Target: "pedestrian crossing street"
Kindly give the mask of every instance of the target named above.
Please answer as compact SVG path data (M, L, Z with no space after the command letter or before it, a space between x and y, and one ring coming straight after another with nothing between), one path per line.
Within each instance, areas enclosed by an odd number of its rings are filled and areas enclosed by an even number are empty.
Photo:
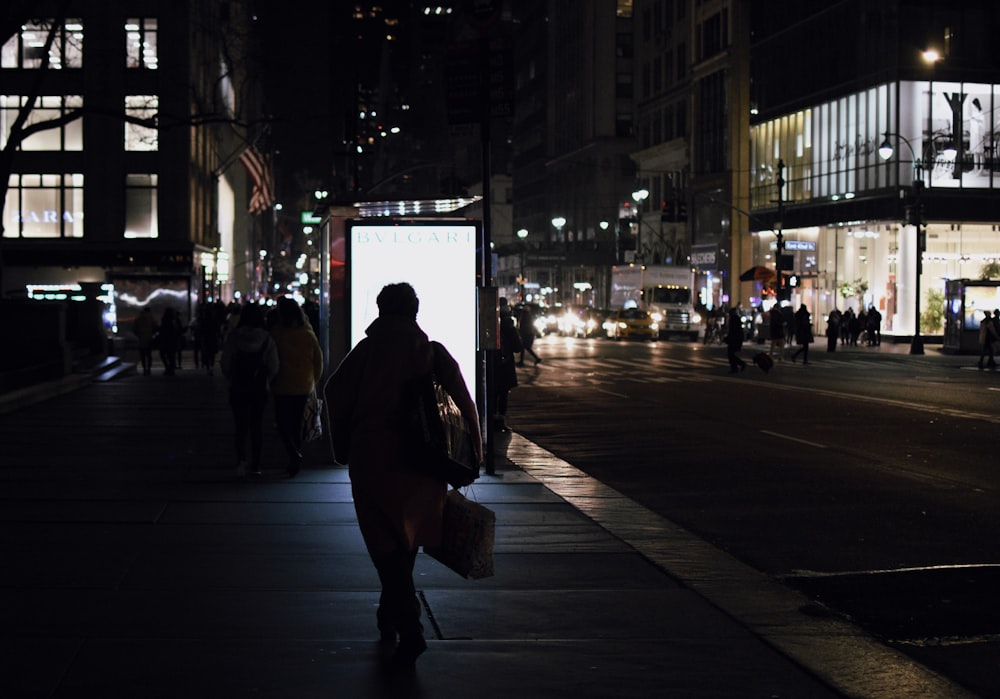
M600 357L545 357L542 364L518 369L519 384L543 387L569 387L592 386L627 383L654 384L685 383L705 383L729 376L725 349L692 352L683 357L656 356L631 359ZM813 360L806 366L786 359L781 363L776 363L774 371L836 371L848 368L854 371L877 366L881 372L893 365L854 354L841 359L824 356L820 361ZM748 364L746 371L761 374L761 370L750 362L753 353L744 352L740 355Z

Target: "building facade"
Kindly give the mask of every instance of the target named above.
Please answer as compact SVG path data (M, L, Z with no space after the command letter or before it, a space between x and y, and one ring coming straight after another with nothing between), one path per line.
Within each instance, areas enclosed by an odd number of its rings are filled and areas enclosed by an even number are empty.
M1 262L3 296L65 299L100 296L105 303L108 328L126 327L141 306L152 306L157 313L172 305L188 320L201 300L262 293L259 249L269 216L249 216L250 179L239 158L259 133L259 91L251 78L254 24L242 4L217 2L160 3L123 1L54 3L46 15L45 2L32 9L41 20L25 18L20 29L3 38L0 68L0 144L5 150L5 189ZM24 115L28 125L50 122L51 127L36 131L16 145L11 142ZM68 6L64 21L56 12L56 6Z
M634 132L632 2L623 0L601 0L581 4L570 0L552 0L546 3L515 3L515 20L525 33L523 42L519 33L515 48L515 116L513 126L513 227L520 237L513 247L500 255L497 283L504 295L550 305L563 304L605 306L610 296L610 268L617 260L621 219L632 212L624 207L635 188L635 166L628 156L635 148ZM515 281L523 269L523 284Z
M877 309L882 317L882 333L902 339L918 335L943 336L946 317L946 287L949 280L990 278L1000 257L1000 66L992 42L1000 28L1000 12L994 5L962 1L944 4L913 0L873 3L849 1L834 3L752 2L751 95L754 111L749 132L751 208L756 217L748 263L774 267L775 255L783 252L799 285L791 290L791 304L808 306L819 327L830 311ZM1000 307L1000 298L991 287L988 297L970 299L963 312L969 331L978 327L978 311ZM743 285L744 302L756 306L764 297L760 283ZM786 245L782 252L775 248L779 229ZM779 194L778 173L785 183Z

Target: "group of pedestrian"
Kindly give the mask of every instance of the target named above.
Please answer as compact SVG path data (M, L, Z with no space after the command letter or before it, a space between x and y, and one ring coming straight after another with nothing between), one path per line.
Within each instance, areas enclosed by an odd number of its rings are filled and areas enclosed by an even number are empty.
M883 318L881 312L872 304L866 311L863 307L859 313L855 313L853 307L848 307L839 317L837 327L840 345L852 347L857 347L861 338L866 346L881 346L881 328Z
M204 367L208 375L213 375L217 354L226 329L225 323L227 308L220 302L199 304L194 321L189 326L185 326L180 312L168 306L157 321L149 305L143 308L133 322L132 329L136 339L140 365L144 376L152 376L154 349L158 352L166 376L173 376L182 367L184 350L190 345L195 369Z
M260 476L262 469L263 435L263 417L269 397L274 401L274 414L279 436L287 456L287 474L293 477L299 472L303 458L301 451L304 414L306 403L323 374L324 365L322 352L312 327L298 303L290 297L280 297L269 322L262 305L255 303L244 304L235 315L238 319L235 326L226 334L222 349L221 369L230 382L229 400L235 423L235 446L237 458L237 476L242 477L249 473Z
M802 355L803 363L808 365L809 347L814 341L811 315L804 303L792 316L790 324L787 319L786 307L776 304L766 313L761 315L765 319L769 337L771 358L775 361L783 361L784 348L789 332L798 348L791 356L791 360L794 364L798 357ZM730 368L729 373L737 373L745 370L747 364L739 355L746 337L739 310L733 307L728 313L724 339L727 346L727 358Z

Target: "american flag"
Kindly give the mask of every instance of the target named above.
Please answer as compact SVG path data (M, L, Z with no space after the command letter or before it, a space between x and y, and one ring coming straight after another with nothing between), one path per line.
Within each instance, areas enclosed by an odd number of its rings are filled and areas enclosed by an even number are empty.
M248 210L250 214L256 215L264 212L271 208L275 202L273 183L273 176L270 156L262 155L255 146L251 145L238 157L246 169L253 183L253 187Z

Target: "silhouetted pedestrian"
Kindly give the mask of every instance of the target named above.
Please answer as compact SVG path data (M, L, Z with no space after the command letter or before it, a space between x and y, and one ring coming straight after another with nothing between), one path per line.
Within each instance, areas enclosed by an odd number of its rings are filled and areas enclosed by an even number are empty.
M413 573L418 547L440 545L447 484L411 466L412 456L400 416L406 386L432 372L459 408L471 433L476 459L483 460L477 409L455 360L441 343L432 343L415 321L420 303L411 285L402 283L385 286L376 298L380 316L366 329L366 337L345 357L326 386L336 460L348 464L355 510L367 550L378 573L382 588L376 618L383 643L393 643L400 638L391 663L400 670L412 667L419 655L427 649L421 622L421 604L416 595Z
M533 314L528 306L524 305L520 312L517 323L517 329L519 334L521 347L518 366L524 366L525 353L530 354L533 358L536 365L542 361L532 348L533 343L537 335L537 331L534 323L535 321Z
M171 307L167 307L162 314L158 329L157 340L160 357L164 367L164 375L174 375L177 365L178 348L181 340L181 326L178 312Z
M205 303L200 305L194 322L193 343L197 352L195 366L199 365L198 358L209 376L213 375L221 337L221 321L215 304Z
M826 333L827 341L827 352L836 352L837 343L840 333L840 326L842 319L841 313L835 308L828 314L827 321Z
M979 337L979 341L981 349L978 365L978 369L984 369L984 358L988 357L988 368L995 368L996 364L994 354L994 345L1000 338L998 334L997 327L993 319L988 311L984 311L984 317L980 320Z
M496 398L496 407L494 417L494 426L497 431L507 431L506 417L509 399L509 392L518 384L515 365L516 359L515 355L524 349L520 334L514 324L511 311L506 299L500 298L500 346L495 367L495 374L494 378Z
M144 376L151 376L153 345L157 327L150 308L146 305L136 318L133 324L133 331L137 338L137 345L141 367Z
M881 342L881 328L882 316L880 312L872 305L867 313L866 322L867 342L869 346L879 346Z
M318 341L304 312L293 298L285 296L277 299L277 325L270 332L277 347L279 359L279 370L270 385L274 400L275 417L279 436L285 448L288 458L287 474L294 476L299 472L303 456L301 452L303 419L307 400L323 374L323 357Z
M267 400L269 383L279 370L279 359L276 346L264 327L264 311L260 305L251 303L244 306L239 315L239 322L227 335L223 347L221 363L223 373L230 381L229 398L235 424L235 444L237 456L237 476L246 476L248 465L253 475L261 474L263 441L263 415ZM247 441L250 446L248 463Z
M812 329L811 316L806 306L802 304L799 310L795 312L795 333L796 343L801 347L793 353L791 359L794 364L799 354L803 354L803 364L808 364L808 356L809 346L814 340Z
M786 334L785 321L779 302L772 306L769 317L770 352L774 361L783 362L783 357Z
M730 367L730 373L735 373L745 370L746 366L746 362L740 358L738 353L741 351L744 340L744 332L739 314L736 308L729 311L725 340L727 347L727 357Z

